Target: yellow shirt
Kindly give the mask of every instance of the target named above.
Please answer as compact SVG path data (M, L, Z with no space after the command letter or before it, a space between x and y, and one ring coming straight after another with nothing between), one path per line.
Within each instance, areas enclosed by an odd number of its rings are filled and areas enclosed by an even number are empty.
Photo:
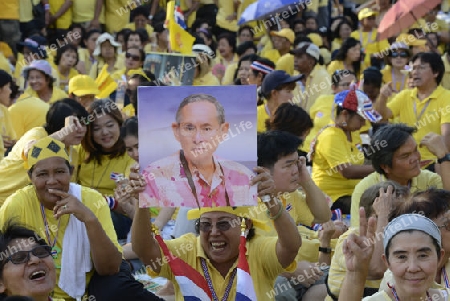
M33 20L32 8L31 4L31 0L19 0L19 18L21 23L25 23L30 21ZM39 0L32 0L33 4L35 5L39 3L41 1Z
M35 230L41 237L46 238L45 225L41 214L40 205L35 189L34 185L31 185L19 190L5 201L4 205L0 209L0 220L2 224L9 218L16 218L19 223L25 224ZM117 237L111 220L109 207L101 195L97 192L86 187L81 187L81 202L92 211L99 221L106 234L114 244L121 253L122 249L117 240ZM57 298L63 298L67 300L72 300L67 294L58 287L62 254L63 242L64 235L69 221L69 215L65 215L60 218L60 224L55 218L52 210L45 209L45 213L48 224L48 228L53 229L57 228L58 234L50 233L51 238L57 235L56 247L58 252L54 261L56 268L56 284L53 295ZM94 268L86 274L86 288L94 272ZM73 252L71 249L66 251Z
M295 261L287 268L283 269L278 261L276 253L276 245L277 237L271 237L256 235L246 244L247 252L247 259L251 276L253 281L254 289L258 301L274 300L274 295L272 289L274 285L276 277L283 271L293 272L297 266ZM225 278L214 268L205 254L200 242L200 238L190 233L175 239L165 241L169 250L174 254L203 275L203 272L200 258L205 258L213 287L219 299L222 299L231 276L231 273L237 264L237 259ZM178 285L167 261L163 261L159 275L172 281L175 289L175 301L183 301L184 297L182 296ZM229 295L228 300L235 300L236 296L236 289L237 277L235 277ZM147 268L147 272L152 276L156 274L151 269L151 263ZM187 246L189 252L181 251Z
M262 50L261 53L261 57L263 57L272 61L273 62L277 62L280 58L281 57L279 51L275 49L270 49L266 50Z
M305 139L303 143L302 150L306 152L310 152L310 145L313 140L321 129L327 125L332 121L332 111L334 103L334 99L335 95L331 94L327 95L322 95L318 97L313 105L311 106L309 114L313 122L313 127Z
M417 97L417 88L403 91L396 95L392 101L386 105L392 111L394 119L397 116L399 122L404 123L410 126L417 126L418 130L413 136L418 145L423 137L430 132L441 134L441 124L450 123L450 115L448 110L450 110L450 91L445 89L441 86L438 86L429 97L420 101ZM434 160L437 158L425 147L419 147L419 151L421 154L422 160ZM422 110L424 113L420 117ZM414 106L416 106L416 110L414 110Z
M331 77L335 71L340 70L345 70L344 61L334 60L328 65L327 70L327 71ZM361 64L360 73L367 68L365 67L367 66L371 66L369 65L371 64L367 65L363 62ZM358 80L361 74L357 74L356 77ZM330 79L331 81L331 78Z
M68 97L67 93L62 90L58 87L57 86L53 86L53 90L52 95L49 101L49 105L57 101ZM27 98L32 97L39 98L39 97L36 91L35 91L30 87L29 86L19 98L17 102L19 102L24 99Z
M331 52L335 52L333 51L338 50L341 48L342 44L342 39L340 38L336 38L332 41L331 48Z
M235 20L230 21L225 18L233 14L234 10L233 5L233 1L225 0L218 0L218 11L216 17L216 25L220 27L228 30L233 32L237 32L238 28L237 22L238 18Z
M448 58L448 54L445 54L441 57L445 67L445 71L441 84L445 89L450 89L450 63Z
M318 64L317 63L313 70L308 77L305 84L299 92L300 93L294 96L293 102L299 104L305 111L309 113L311 107L315 102L317 98L321 95L327 95L332 93L331 84L331 78L324 67Z
M376 28L369 32L364 32L360 29L352 32L351 36L360 42L365 54L364 62L366 66L370 66L370 56L374 54L379 53L385 49L389 49L390 46L387 40L377 41L377 30ZM363 70L365 69L361 69L361 71Z
M196 11L194 10L189 16L186 22L187 27L190 29L193 23L196 19ZM180 8L182 11L186 11L190 9L188 7L186 1L187 0L181 0L180 3ZM191 0L191 6L192 4L193 0L192 2Z
M84 48L78 48L78 51L79 61L84 63L86 73L89 73L93 65L96 61L90 54L88 49Z
M83 186L90 187L100 192L101 194L110 196L114 194L114 190L116 187L116 182L111 177L111 173L118 173L128 177L130 171L130 167L136 163L127 153L119 157L109 159L109 156L102 156L102 163L100 166L95 160L91 160L88 164L84 162L86 152L82 147L78 147L78 161L80 164L78 169L77 182Z
M19 2L16 0L2 0L2 6L0 10L0 20L19 20Z
M257 107L257 132L259 132L261 133L266 131L266 125L265 123L267 119L270 119L270 117L268 113L268 110L265 104L264 104Z
M234 85L234 75L237 69L238 64L237 62L233 62L226 67L224 75L222 79L222 85Z
M294 65L294 57L292 54L288 53L279 58L277 62L276 60L276 65L275 69L278 70L283 70L287 73L291 75L291 76L294 75L294 70L295 72Z
M336 245L335 248L330 267L328 277L328 286L331 292L337 297L339 296L340 290L345 277L347 268L346 269L345 257L343 253L343 244L347 237L352 233L359 234L359 228L351 228L340 236ZM366 280L365 287L372 288L378 288L380 284L381 280ZM327 296L325 300L330 301L332 300L330 296Z
M70 26L72 22L72 7L70 7L65 13L56 20L55 25L56 23L56 28L61 29L68 29ZM53 16L58 11L65 2L65 0L49 0L48 2L50 6L50 12Z
M69 73L68 76L66 76L62 75L59 71L59 69L56 69L58 74L58 78L59 82L60 82L59 87L62 91L67 91L68 89L68 84L71 78L72 78L79 74L77 70L75 68L71 68Z
M46 115L49 109L49 104L36 97L26 97L12 105L12 106L8 108L9 114L11 118L13 128L16 134L17 139L20 139L25 133L34 128L43 126L45 122Z
M210 72L209 72L200 78L195 78L193 81L193 86L220 86L220 83L218 79Z
M104 59L100 57L91 67L89 72L89 76L94 79L96 79L98 75L101 71L103 67L105 64ZM119 55L117 55L117 58L113 68L114 68L113 73L124 68L125 68L125 64L124 60L120 59L123 57Z
M10 195L14 193L18 189L22 188L29 184L29 178L27 174L27 171L24 166L23 153L25 147L30 140L38 140L49 135L47 133L42 127L36 127L29 131L21 138L17 142L13 147L10 153L0 161L0 207Z
M150 37L154 31L153 27L150 25L148 24L147 23L145 28L149 36ZM136 27L134 22L130 22L132 23L128 23L125 27L126 28L128 28L132 30L133 31L137 30L136 29Z
M6 42L0 42L0 51L4 56L6 58L12 57L13 55L12 49L10 47Z
M89 22L93 20L95 11L95 7L96 1L88 0L74 0L73 3L72 11L73 13L72 17L73 19L73 23L80 23Z
M0 105L0 136L7 136L10 138L7 140L16 140L16 134L13 127L11 117L9 113L8 108L1 104ZM0 160L4 157L5 147L4 149L3 138L0 144Z
M393 81L392 72L392 68L390 65L386 65L381 72L383 77L382 78L383 84L387 83L392 82L395 90L399 92L405 89L408 89L408 83L407 85L408 80L408 76L407 75L403 75L399 78L395 78L395 81Z
M377 172L373 172L360 181L356 186L352 195L351 206L351 227L359 227L359 206L361 197L365 190L370 187L374 185L387 180L384 175L378 174ZM413 193L417 191L424 191L430 188L438 188L442 190L443 186L441 178L438 174L431 172L427 170L422 170L418 176L411 179L411 183L410 192Z
M3 53L0 53L0 70L3 70L7 72L8 74L12 75L12 72L11 67L8 60Z
M106 1L105 6L105 21L106 31L110 33L118 32L126 26L129 21L130 17L129 3L128 0L116 0L112 1Z
M315 151L313 159L312 178L318 187L335 202L339 197L352 195L355 186L359 181L358 179L354 180L344 178L336 167L343 164L362 165L364 162L364 153L360 150L358 145L355 146L355 141L348 141L344 131L338 128L332 126L327 128L320 134L315 147Z

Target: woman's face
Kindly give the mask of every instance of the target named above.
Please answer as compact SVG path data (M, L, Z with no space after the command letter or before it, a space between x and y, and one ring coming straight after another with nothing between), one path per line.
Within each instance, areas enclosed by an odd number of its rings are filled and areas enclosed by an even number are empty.
M101 146L103 151L111 151L118 140L120 136L120 127L118 122L114 118L107 114L105 114L97 118L93 123L93 138L94 142Z
M98 38L100 35L100 33L94 33L90 35L90 36L86 41L85 39L85 44L90 53L92 53L95 49L96 42Z
M250 72L251 74L251 70L250 68L251 62L249 61L242 61L238 71L237 76L240 80L242 85L247 85L249 84L248 79Z
M10 83L7 83L6 85L0 88L0 104L4 105L5 106L9 106L10 104L10 100L11 92Z
M239 36L239 42L242 43L246 41L253 41L253 38L251 34L250 30L246 29L244 31L243 29Z
M347 57L353 62L359 61L361 58L361 45L359 44L356 45L350 48L349 49L347 52Z
M203 38L204 41L206 45L210 46L212 42L212 40L207 37L203 32L199 32L198 35L202 38Z
M391 53L391 62L392 66L398 69L403 69L406 64L408 63L409 59L409 55L406 51L402 50L398 50Z
M218 48L219 52L222 57L227 57L231 55L232 55L232 48L228 42L228 40L224 38L223 38L219 40L218 44Z
M125 41L124 36L125 35L121 34L117 36L117 42L121 44L122 46L122 50L124 53L126 49L126 45Z
M344 23L345 24L342 24L339 30L339 35L342 40L344 40L351 36L351 28L348 24Z
M130 135L124 137L124 141L128 155L132 158L137 162L139 162L139 156L138 147L139 149L138 137Z
M125 55L125 61L126 69L129 70L138 69L142 67L143 63L141 60L141 55L139 50L137 49L135 49L131 48L133 49L128 49Z
M115 47L113 46L112 45L109 40L107 40L101 44L101 56L106 59L113 58L115 55Z
M410 296L420 296L425 295L426 291L432 286L435 278L438 265L438 256L436 248L433 243L432 238L427 234L421 231L405 231L399 233L392 238L389 250L389 261L383 254L383 259L388 268L392 271L395 281L396 290L406 293Z
M0 283L0 292L4 293L8 296L16 295L33 297L37 299L47 298L54 288L56 284L56 276L54 263L50 253L46 256L47 251L35 242L30 239L19 238L12 241L8 246L8 250L18 250L18 252L12 254L8 254L18 259L20 252L33 250L39 254L39 258L32 253L28 253L29 258L26 262L15 264L10 260L5 263Z
M37 92L43 91L49 87L49 79L45 76L43 72L36 70L30 70L28 74L28 83L33 90Z
M61 57L59 64L61 66L66 68L70 68L74 67L77 62L77 53L71 49L69 49L62 54Z
M128 39L127 42L127 49L133 46L135 46L139 48L142 48L142 42L139 35L137 34L131 34Z

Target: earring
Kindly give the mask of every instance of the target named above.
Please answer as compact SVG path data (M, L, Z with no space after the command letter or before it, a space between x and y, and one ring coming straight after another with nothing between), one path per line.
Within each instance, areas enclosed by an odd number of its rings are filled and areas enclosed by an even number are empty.
M347 124L344 120L344 123L343 121L341 125L344 127L348 126L347 125Z

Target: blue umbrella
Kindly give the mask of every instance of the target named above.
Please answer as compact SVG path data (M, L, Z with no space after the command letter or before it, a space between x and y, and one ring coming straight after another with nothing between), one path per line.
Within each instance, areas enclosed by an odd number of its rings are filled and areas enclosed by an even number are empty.
M260 0L248 6L242 14L238 24L239 25L255 20L261 20L273 17L277 14L280 14L279 17L285 19L291 16L296 14L303 9L307 9L306 8L305 0Z

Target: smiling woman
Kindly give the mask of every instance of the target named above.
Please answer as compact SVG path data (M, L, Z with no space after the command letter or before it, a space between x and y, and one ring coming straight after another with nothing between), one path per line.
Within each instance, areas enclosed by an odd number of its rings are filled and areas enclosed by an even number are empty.
M43 239L42 239L32 230L17 224L8 221L5 225L0 233L0 250L2 259L0 263L0 299L2 300L8 296L27 296L31 297L36 301L40 301L57 300L48 298L56 284L56 277L55 266L51 254L51 249Z

